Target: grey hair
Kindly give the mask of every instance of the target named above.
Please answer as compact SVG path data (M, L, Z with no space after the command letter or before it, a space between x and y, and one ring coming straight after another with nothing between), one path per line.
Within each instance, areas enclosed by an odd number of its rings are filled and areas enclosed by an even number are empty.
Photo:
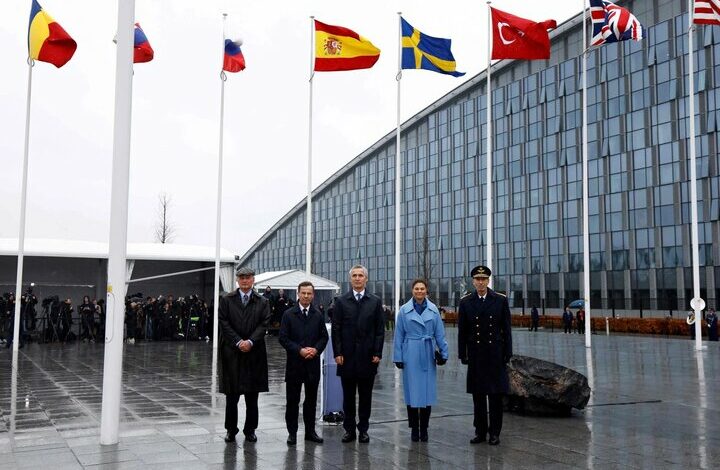
M353 266L348 273L351 277L353 270L360 269L362 270L366 278L370 277L367 269L364 265L358 264L357 264Z

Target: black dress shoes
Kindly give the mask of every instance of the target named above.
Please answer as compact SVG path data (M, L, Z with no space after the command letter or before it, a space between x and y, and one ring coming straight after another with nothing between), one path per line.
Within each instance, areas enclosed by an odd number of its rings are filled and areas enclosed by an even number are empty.
M427 429L421 429L420 432L419 437L421 442L428 442L429 438Z
M296 434L289 434L289 435L286 442L287 442L287 444L292 446L297 444L297 439Z
M305 440L308 441L320 444L324 442L323 438L322 438L314 431L310 431L312 432L306 432L305 436Z
M411 428L411 441L414 442L418 442L420 439L419 431L418 428Z
M355 441L356 437L356 434L353 432L346 432L343 437L342 440L343 443L347 443Z
M367 432L360 432L359 435L358 441L361 443L369 443L370 438Z
M493 436L491 435L488 441L488 444L491 445L498 445L500 444L500 440L498 436Z
M227 443L235 442L235 433L227 432L224 438L224 441Z
M481 443L486 442L486 438L485 435L478 435L476 434L470 441L471 444L477 444Z
M257 442L257 437L255 433L253 432L249 433L245 433L245 440L248 442L254 443Z

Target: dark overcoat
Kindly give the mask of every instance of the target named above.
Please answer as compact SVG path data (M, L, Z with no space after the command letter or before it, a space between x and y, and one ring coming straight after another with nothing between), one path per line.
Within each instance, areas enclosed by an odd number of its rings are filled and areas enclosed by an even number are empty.
M323 314L311 305L306 318L303 314L300 306L296 305L283 313L279 334L279 341L287 353L285 381L290 382L320 381L320 358L329 340L326 326L324 322ZM307 360L300 356L300 350L306 347L314 347L318 353L313 359Z
M347 293L335 299L332 320L332 342L334 356L344 356L344 364L337 367L337 375L346 378L370 378L376 374L378 365L372 363L373 356L382 357L382 352L384 341L384 316L381 299L366 292L359 302L357 301L352 290Z
M246 306L243 306L241 298L236 290L228 294L220 299L218 317L221 336L219 350L219 378L220 392L226 394L238 394L268 391L268 365L265 341L265 336L270 316L270 310L268 300L253 291ZM249 352L243 352L236 346L239 341L250 339L254 344Z
M468 360L467 383L467 393L494 394L507 393L509 386L506 365L512 355L511 318L508 301L506 297L489 289L485 299L481 302L476 292L463 297L460 301L458 317L458 336L459 354L460 360Z

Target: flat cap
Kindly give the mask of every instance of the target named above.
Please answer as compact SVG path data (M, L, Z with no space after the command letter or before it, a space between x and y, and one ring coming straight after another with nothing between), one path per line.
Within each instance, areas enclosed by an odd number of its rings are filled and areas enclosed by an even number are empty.
M255 272L252 268L248 267L239 267L236 271L236 276L254 276Z
M491 271L487 266L479 265L475 267L474 267L471 272L471 277L475 277L488 278L492 275Z

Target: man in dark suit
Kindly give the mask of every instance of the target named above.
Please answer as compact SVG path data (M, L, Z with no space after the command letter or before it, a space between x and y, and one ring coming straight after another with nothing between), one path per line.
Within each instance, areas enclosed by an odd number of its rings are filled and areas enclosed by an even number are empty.
M279 342L287 352L287 357L285 377L287 397L285 419L289 435L287 441L288 446L297 444L298 417L301 388L305 386L305 399L303 405L303 418L305 430L305 440L321 444L324 440L315 432L315 424L317 393L320 377L320 356L328 343L328 335L323 316L312 304L314 296L314 286L310 281L303 281L298 286L298 304L283 313L279 334Z
M503 402L503 394L507 394L509 386L506 366L512 355L511 317L507 298L488 288L491 271L485 266L477 266L471 271L472 281L476 291L462 298L459 305L458 332L459 357L462 363L468 365L467 378L467 393L473 394L475 437L469 441L473 444L485 442L489 431L489 445L499 445L499 437L502 426ZM488 424L488 401L490 411Z
M354 265L350 272L351 291L335 299L332 317L332 342L337 368L337 375L340 376L343 389L343 405L345 434L342 439L343 443L353 442L356 438L356 426L359 433L359 443L369 443L368 433L371 410L371 399L374 380L382 354L384 335L384 316L381 299L365 291L368 278L368 271L363 265ZM356 423L356 408L355 404L356 390L359 397L358 422Z
M257 442L255 431L258 425L258 397L259 393L268 391L268 364L265 343L265 336L270 316L269 302L253 290L254 278L254 270L242 267L237 270L237 281L239 288L220 299L218 317L220 330L222 334L219 349L219 362L220 392L226 394L225 427L227 431L225 442L234 442L237 433L238 405L240 395L245 395L246 411L246 418L243 431L247 442Z

